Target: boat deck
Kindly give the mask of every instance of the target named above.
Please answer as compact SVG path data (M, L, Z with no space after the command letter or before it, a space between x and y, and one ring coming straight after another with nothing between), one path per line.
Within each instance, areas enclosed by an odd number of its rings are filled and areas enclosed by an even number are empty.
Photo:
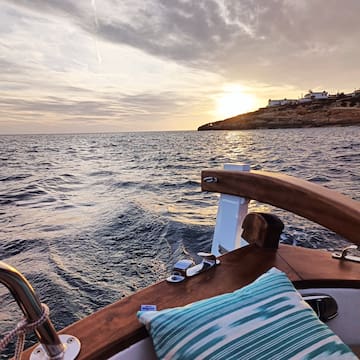
M337 260L332 258L329 252L282 245L277 250L261 248L255 245L251 245L233 251L222 256L220 265L185 281L181 283L174 284L162 281L135 294L110 305L86 318L71 325L59 332L74 335L80 339L82 346L78 359L105 359L124 349L147 336L146 329L137 321L136 314L142 304L151 304L156 305L158 310L170 307L182 306L195 301L233 291L248 284L273 266L285 272L297 288L314 287L343 287L360 288L360 264L354 262ZM28 359L30 355L30 349L23 354L23 359Z

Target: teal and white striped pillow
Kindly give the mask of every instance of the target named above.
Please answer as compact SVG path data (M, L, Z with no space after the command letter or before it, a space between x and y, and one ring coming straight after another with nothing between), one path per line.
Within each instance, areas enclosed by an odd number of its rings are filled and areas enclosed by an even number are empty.
M358 359L348 347L324 324L317 317L311 308L303 301L301 297L285 274L277 269L273 268L249 285L237 291L192 303L186 306L158 311L138 311L138 318L147 328L152 338L155 350L159 359L203 360L260 359Z

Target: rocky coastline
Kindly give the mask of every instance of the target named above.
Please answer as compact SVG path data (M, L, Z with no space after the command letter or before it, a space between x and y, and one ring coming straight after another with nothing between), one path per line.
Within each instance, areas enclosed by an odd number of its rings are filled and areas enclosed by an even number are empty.
M212 130L236 130L259 129L296 128L334 126L343 126L360 125L360 95L352 96L339 95L338 97L311 101L310 103L295 104L291 104L261 108L256 111L243 114L223 120L205 124L199 127L197 131Z

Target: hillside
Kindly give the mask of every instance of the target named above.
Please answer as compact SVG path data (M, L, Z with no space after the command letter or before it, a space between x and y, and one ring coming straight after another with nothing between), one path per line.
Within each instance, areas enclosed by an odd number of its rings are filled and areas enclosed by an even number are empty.
M197 131L210 130L234 130L257 129L286 128L316 127L331 126L347 126L360 124L360 95L352 96L339 95L337 97L312 101L307 103L285 105L262 108L256 111L240 115L220 121L205 124L199 127Z

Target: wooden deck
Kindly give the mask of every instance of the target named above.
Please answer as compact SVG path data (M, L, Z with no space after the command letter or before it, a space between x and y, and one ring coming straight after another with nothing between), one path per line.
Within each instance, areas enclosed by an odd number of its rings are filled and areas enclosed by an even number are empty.
M169 307L181 306L202 299L238 289L250 283L267 270L274 266L285 272L298 288L309 287L323 287L327 286L360 288L360 264L347 261L340 261L332 258L329 252L282 245L277 250L260 248L255 245L250 246L236 250L222 256L220 265L204 273L177 284L173 284L163 281L145 289L131 296L119 301L64 329L61 333L71 334L79 338L82 345L79 359L105 359L148 335L146 331L136 318L136 313L140 308L140 304L155 304L159 310ZM24 360L29 358L29 350L23 356Z

